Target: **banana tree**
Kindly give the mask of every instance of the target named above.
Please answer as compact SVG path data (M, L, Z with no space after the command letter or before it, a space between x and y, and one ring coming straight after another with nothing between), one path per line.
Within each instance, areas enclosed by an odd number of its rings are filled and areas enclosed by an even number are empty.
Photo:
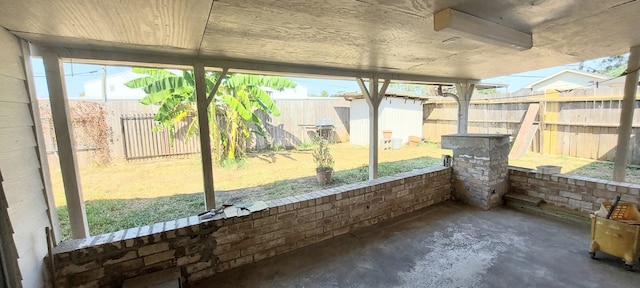
M244 157L244 148L247 140L252 132L265 138L266 135L260 119L255 112L259 111L279 117L280 113L270 95L260 87L267 87L278 90L286 88L293 88L297 85L287 78L279 77L241 74L227 74L222 81L212 104L208 109L208 117L210 125L210 136L214 145L213 150L218 160L233 160ZM134 72L142 76L124 84L131 88L142 88L147 94L140 102L146 105L159 104L155 117L157 124L155 130L168 129L173 142L175 135L175 124L190 116L191 121L186 134L188 139L198 133L198 127L196 106L195 85L193 71L181 71L182 75L163 69L133 68ZM220 73L207 72L205 76L206 90L207 96L211 91Z

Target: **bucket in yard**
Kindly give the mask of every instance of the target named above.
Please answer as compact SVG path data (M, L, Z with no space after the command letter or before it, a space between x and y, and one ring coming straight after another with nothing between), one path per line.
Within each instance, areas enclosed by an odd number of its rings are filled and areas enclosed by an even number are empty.
M391 139L392 143L392 148L395 150L399 150L402 144L402 139L400 138L393 138Z
M409 136L409 138L408 145L414 147L418 146L419 143L421 139L417 136Z
M383 130L383 138L384 140L388 140L391 139L392 134L392 130Z

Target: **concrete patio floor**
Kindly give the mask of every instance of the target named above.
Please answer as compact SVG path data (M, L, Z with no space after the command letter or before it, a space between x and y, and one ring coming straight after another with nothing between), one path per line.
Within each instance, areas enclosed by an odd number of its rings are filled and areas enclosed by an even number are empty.
M640 265L636 264L633 271L626 271L623 262L617 258L599 253L597 261L590 259L588 251L590 240L589 227L503 208L484 211L454 202L448 202L396 219L249 265L221 273L200 283L196 287L640 287Z

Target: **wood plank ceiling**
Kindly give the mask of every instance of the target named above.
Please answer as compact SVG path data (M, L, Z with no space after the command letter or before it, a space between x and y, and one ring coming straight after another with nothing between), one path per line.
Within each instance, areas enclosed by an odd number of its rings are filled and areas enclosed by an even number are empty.
M640 45L640 23L636 17L640 12L640 1L618 0L529 0L525 1L511 0L478 1L466 0L330 0L320 1L298 0L113 0L69 0L61 1L39 0L0 0L0 25L15 34L37 44L89 50L162 55L206 59L211 61L224 60L293 65L322 69L343 69L366 72L396 73L419 76L447 77L457 79L481 79L580 61L627 52L630 46ZM532 34L533 49L520 51L463 38L447 42L453 35L433 30L433 13L448 7Z

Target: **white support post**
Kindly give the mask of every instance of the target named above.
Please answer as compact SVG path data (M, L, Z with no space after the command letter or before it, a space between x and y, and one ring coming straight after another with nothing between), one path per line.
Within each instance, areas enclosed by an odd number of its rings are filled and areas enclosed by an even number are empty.
M362 91L364 97L369 107L369 150L369 181L378 178L378 155L379 137L378 133L379 119L379 107L382 100L383 99L390 81L387 78L379 91L378 89L378 77L374 76L369 83L369 89L367 89L362 79L358 77L357 81Z
M467 83L455 83L456 88L458 107L458 134L468 134L468 112L471 99L475 88L475 84Z
M38 147L38 156L40 163L40 175L44 185L43 194L47 201L50 226L53 232L54 240L53 238L55 244L61 242L62 237L60 224L55 203L54 202L53 192L45 142L42 131L42 124L39 115L39 105L36 93L34 81L33 70L31 64L31 52L29 44L26 40L20 40L23 57L23 64L27 80L27 87L31 103L31 117L34 124L34 134L35 134Z
M49 92L50 102L52 117L56 135L61 171L65 192L69 214L72 237L75 239L85 238L89 236L89 232L82 192L80 184L80 179L76 157L75 145L66 92L66 87L62 62L57 54L48 52L43 54L43 59Z
M625 81L623 101L621 106L620 125L618 131L618 139L616 149L613 177L614 181L624 182L625 180L626 169L629 152L629 145L632 129L632 125L639 77L638 69L640 68L640 46L631 47L627 67L627 73Z
M378 178L378 150L379 144L378 142L379 138L378 134L379 120L379 108L380 104L378 90L378 79L375 75L369 82L369 96L367 101L369 106L369 137L370 141L369 146L369 181Z
M211 149L211 144L208 115L208 104L206 90L206 86L204 65L201 63L193 63L195 83L198 117L199 131L200 135L201 159L202 163L204 187L205 201L205 207L207 211L215 208L214 178L212 165L213 165Z

